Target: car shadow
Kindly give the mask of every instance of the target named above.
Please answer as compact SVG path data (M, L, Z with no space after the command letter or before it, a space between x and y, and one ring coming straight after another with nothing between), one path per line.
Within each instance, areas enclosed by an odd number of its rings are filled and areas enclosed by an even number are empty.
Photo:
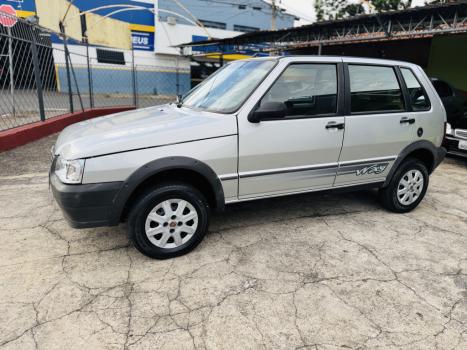
M445 159L444 162L451 164L462 166L467 166L467 154L465 158L461 156L448 154Z
M211 220L210 231L213 232L225 229L275 222L279 222L301 217L318 217L322 216L354 213L372 210L380 210L381 208L377 200L377 190L363 190L359 191L341 193L325 192L319 192L270 198L236 203L227 205L223 212L214 213Z

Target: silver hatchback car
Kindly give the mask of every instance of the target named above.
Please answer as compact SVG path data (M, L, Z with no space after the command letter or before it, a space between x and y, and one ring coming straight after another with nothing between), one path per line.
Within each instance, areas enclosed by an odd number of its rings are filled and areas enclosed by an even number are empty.
M300 57L276 57L236 61L223 67L191 91L178 103L126 112L78 123L65 129L56 142L50 180L54 196L70 224L77 228L118 225L122 221L128 222L130 236L138 250L152 258L169 258L187 253L198 245L207 231L211 209L222 210L229 203L322 190L369 187L378 189L382 205L392 211L401 213L410 211L418 205L426 193L430 174L444 158L445 150L441 147L446 120L446 112L430 81L419 66L405 62L347 57L304 56Z

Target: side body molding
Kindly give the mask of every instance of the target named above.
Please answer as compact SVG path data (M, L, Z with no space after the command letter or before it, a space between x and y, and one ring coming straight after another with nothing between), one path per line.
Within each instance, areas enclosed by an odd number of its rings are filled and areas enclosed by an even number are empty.
M216 173L206 164L198 160L187 157L180 157L171 157L161 158L150 162L142 166L126 179L121 189L115 198L113 208L110 217L111 224L118 225L121 215L128 200L134 192L137 187L146 180L153 176L168 170L189 170L197 173L207 180L211 187L215 196L216 206L218 210L223 210L225 206L225 199L222 184Z
M421 150L430 152L433 157L433 161L430 166L429 173L433 172L438 165L442 162L445 156L446 151L443 147L439 147L435 146L432 142L425 140L420 140L412 143L406 147L400 152L389 173L382 187L388 186L395 172L403 160L412 152Z

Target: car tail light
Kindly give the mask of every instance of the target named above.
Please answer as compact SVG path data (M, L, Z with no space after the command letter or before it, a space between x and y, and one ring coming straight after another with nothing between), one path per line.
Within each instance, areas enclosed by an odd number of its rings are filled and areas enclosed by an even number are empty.
M446 131L447 133L447 127L448 123L446 122L444 122L443 138L442 139L443 141L442 142L443 146L445 144L447 140L447 136Z

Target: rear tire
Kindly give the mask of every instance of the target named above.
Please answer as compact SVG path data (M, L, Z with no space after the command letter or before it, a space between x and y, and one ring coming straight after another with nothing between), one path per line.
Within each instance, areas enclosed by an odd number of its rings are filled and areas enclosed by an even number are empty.
M415 158L407 158L399 167L394 174L388 186L379 190L379 196L380 201L383 207L393 212L400 213L404 213L409 212L418 206L418 205L424 197L428 188L429 176L426 166L419 160Z
M195 188L185 183L166 183L149 189L138 198L132 208L128 218L129 235L134 245L142 254L155 259L167 259L183 255L194 249L202 240L207 231L209 220L210 211L208 203L202 193Z

